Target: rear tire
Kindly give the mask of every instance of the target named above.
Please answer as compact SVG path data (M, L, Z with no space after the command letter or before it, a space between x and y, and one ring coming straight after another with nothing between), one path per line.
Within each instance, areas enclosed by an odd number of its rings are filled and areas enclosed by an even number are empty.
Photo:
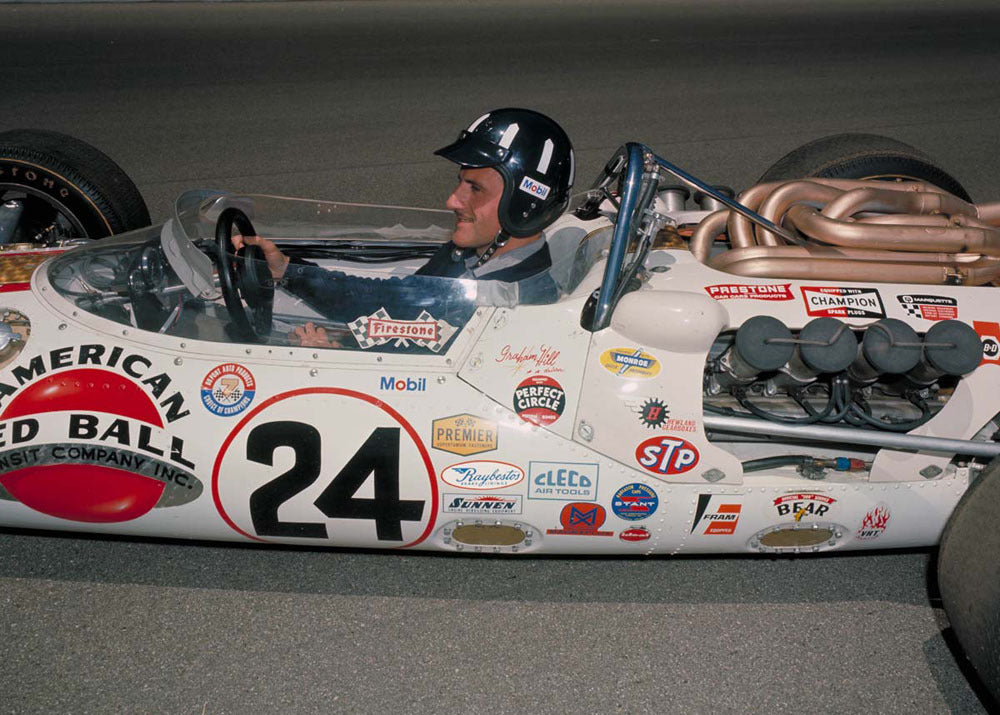
M13 200L22 202L24 208L15 227L11 227L3 242L44 242L65 238L100 238L150 225L149 211L135 185L116 163L97 149L82 141L60 133L40 130L20 129L0 133L0 203Z
M930 183L966 201L971 201L966 189L951 175L936 165L930 157L912 146L890 138L877 135L847 133L822 138L804 145L787 154L764 173L757 183L805 178L858 179L888 180L899 179L915 179Z
M938 578L941 596L952 628L968 659L993 697L1000 702L1000 524L997 520L1000 513L1000 459L996 459L986 468L959 501L942 535L938 560Z

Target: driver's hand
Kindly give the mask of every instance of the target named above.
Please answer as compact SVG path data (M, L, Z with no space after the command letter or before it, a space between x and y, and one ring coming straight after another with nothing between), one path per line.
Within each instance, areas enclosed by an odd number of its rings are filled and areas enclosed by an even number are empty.
M240 234L233 234L231 239L236 250L240 250L245 245L258 246L262 251L273 279L278 280L283 276L289 263L290 259L281 252L273 241L259 236L244 236Z
M289 339L294 342L298 341L301 346L310 347L336 348L341 347L340 343L329 338L325 329L316 325L312 322L308 322L303 326L296 326L289 335Z

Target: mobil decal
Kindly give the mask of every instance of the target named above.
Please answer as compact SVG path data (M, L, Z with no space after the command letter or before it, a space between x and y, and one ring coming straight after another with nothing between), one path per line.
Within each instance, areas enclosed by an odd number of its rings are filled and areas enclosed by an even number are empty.
M560 516L561 528L553 529L547 529L547 534L556 535L579 536L612 536L614 532L600 530L606 519L606 510L598 504L576 502L565 505L561 511Z
M659 374L661 366L655 356L645 352L640 348L617 348L604 351L600 357L600 363L605 369L619 377L632 378L651 378Z
M645 527L629 527L619 532L619 540L627 542L642 542L648 540L651 536L650 532Z
M498 426L495 422L466 413L432 420L432 446L436 449L458 455L467 456L489 451L496 450L498 445Z
M463 513L496 515L505 514L522 514L522 497L518 495L463 495L455 493L443 493L442 509L443 513Z
M523 191L528 194L543 200L547 197L550 191L550 187L538 181L525 176L519 185L519 190Z
M494 362L508 367L513 372L523 372L527 374L546 374L563 372L563 368L556 365L560 354L559 350L547 345L515 346L506 343L500 350L499 354L494 358Z
M644 519L654 514L658 506L658 497L655 491L647 485L640 483L631 483L620 488L614 495L612 499L612 511L621 519L632 521Z
M790 493L777 497L773 502L779 517L792 516L797 522L806 516L823 517L827 515L831 507L837 500L825 494L811 493Z
M719 503L712 505L713 495L707 494L699 494L695 516L691 528L691 534L701 526L705 527L700 531L704 535L730 535L734 533L738 524L742 506L740 503L727 503L732 497L717 496L713 498Z
M368 316L361 316L347 324L361 349L368 349L390 343L395 347L407 347L413 345L425 348L435 353L440 351L456 331L455 327L442 320L438 320L425 310L414 320L396 320L383 308Z
M740 299L745 299L771 301L782 301L793 300L789 282L784 284L721 284L704 287L709 296L717 300Z
M890 518L890 511L887 504L881 502L866 513L856 533L857 540L872 540L877 538L885 532Z
M379 386L380 391L409 392L424 392L427 388L427 378L420 378L384 376L380 377Z
M878 290L874 288L803 286L801 290L807 314L811 316L828 317L867 317L880 318L885 317L885 310Z
M938 321L958 318L958 300L945 296L918 294L897 295L897 299L905 313L910 316L931 321Z
M574 463L531 461L529 465L529 482L528 499L569 500L591 500L596 499L599 470L598 463Z
M428 537L439 510L437 479L427 450L414 427L403 416L376 396L339 387L301 388L273 396L248 411L225 437L212 469L212 497L221 519L238 534L252 540L345 546L413 546ZM325 415L338 415L336 420L314 418Z
M137 381L106 368L78 367L52 372L35 370L36 378L29 381L25 371L13 368L14 379L25 383L23 388L4 395L13 395L0 413L0 498L18 501L35 511L61 519L94 523L114 523L134 520L157 508L186 504L198 498L204 487L194 475L195 464L186 456L185 441L169 428L170 416L177 420L188 414L178 393L176 401L160 400L173 409L162 410L155 400L155 390L140 387ZM153 367L148 359L132 362L133 372L138 372L137 366ZM169 384L170 378L160 373L158 387Z
M977 333L980 337L983 345L983 356L979 365L995 365L1000 364L1000 324L993 322L973 321L973 326Z
M513 397L513 406L518 415L525 421L541 426L546 426L555 422L564 411L566 399L565 392L560 384L553 378L543 375L537 375L526 378L515 389Z
M684 473L692 469L698 464L699 452L695 446L683 438L667 435L658 435L645 440L636 447L635 456L637 463L646 470L657 475L676 475Z
M445 483L457 488L484 491L509 487L522 482L525 476L524 470L515 465L504 462L494 461L469 461L449 466L441 472L441 478Z
M243 412L252 402L256 393L255 379L249 369L237 363L224 363L213 368L203 378L201 386L201 399L203 404L210 413L219 416L232 416Z

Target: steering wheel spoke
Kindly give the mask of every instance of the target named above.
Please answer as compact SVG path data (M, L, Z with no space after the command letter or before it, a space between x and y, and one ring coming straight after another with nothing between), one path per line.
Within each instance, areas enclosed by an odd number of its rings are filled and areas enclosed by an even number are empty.
M235 208L228 208L220 215L216 225L216 243L219 280L224 300L234 329L240 338L252 343L265 343L270 336L274 297L274 287L263 253L258 246L244 245L238 252L232 240L234 226L242 236L256 236L256 231L245 213Z

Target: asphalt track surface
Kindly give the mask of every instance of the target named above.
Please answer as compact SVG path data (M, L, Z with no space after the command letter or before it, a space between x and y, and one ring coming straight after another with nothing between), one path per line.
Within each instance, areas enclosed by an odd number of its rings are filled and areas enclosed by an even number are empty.
M1000 174L995 167L1000 141L1000 10L994 3L848 2L548 2L358 2L0 6L4 84L0 129L27 126L67 131L104 149L134 177L156 219L166 218L180 189L203 187L405 205L440 206L454 179L454 167L430 154L485 109L506 105L532 106L559 118L576 142L582 186L622 141L639 140L703 178L743 189L786 152L813 138L849 130L886 134L921 147L962 180L975 199L1000 198ZM0 531L0 712L158 712L181 713L346 712L985 712L988 707L949 636L927 552L886 553L795 559L487 559L80 538Z

